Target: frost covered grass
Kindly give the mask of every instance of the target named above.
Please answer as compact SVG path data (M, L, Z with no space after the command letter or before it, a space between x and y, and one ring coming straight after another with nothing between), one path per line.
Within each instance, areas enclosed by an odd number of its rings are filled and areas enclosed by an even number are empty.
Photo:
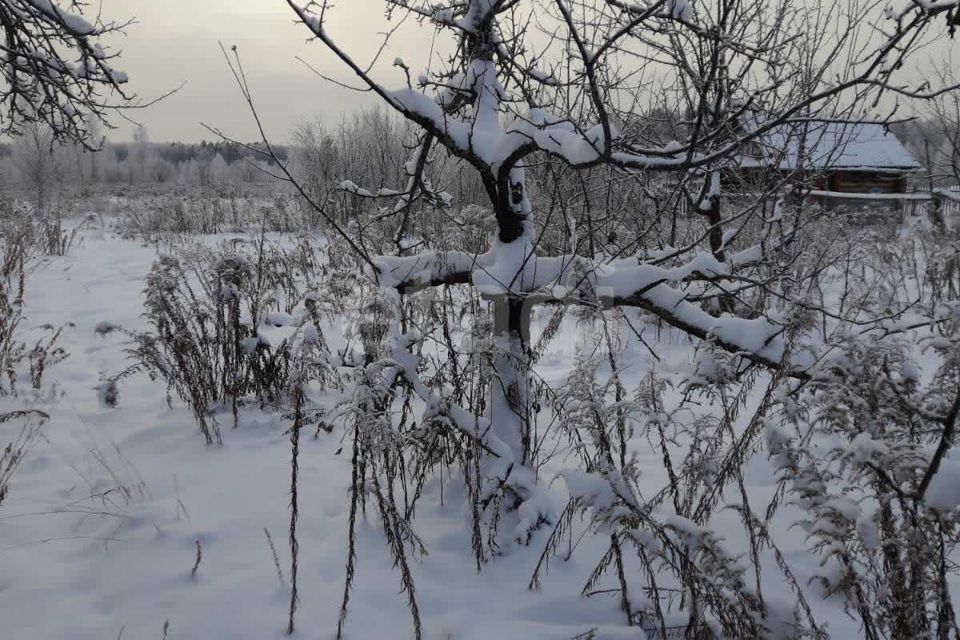
M21 611L10 637L96 637L137 632L149 635L207 633L259 638L283 632L288 617L291 557L276 534L289 528L290 452L285 411L255 403L242 409L239 428L228 435L222 448L208 448L192 433L193 413L178 402L169 410L161 387L139 374L121 380L119 402L113 407L101 404L93 390L101 375L123 368L129 338L119 331L106 331L107 323L147 331L140 292L155 256L154 249L119 239L102 227L86 230L83 243L70 255L49 263L34 274L27 305L36 322L59 317L67 303L77 327L65 337L75 355L54 370L64 397L52 404L51 427L18 469L0 520L3 537L3 599ZM323 429L315 439L312 421L300 443L298 536L300 540L298 628L332 633L340 605L348 511L344 499L352 485L349 455L336 455L343 442ZM431 556L417 556L410 564L412 574L438 576L418 584L418 602L430 635L485 638L491 629L488 615L475 609L477 598L501 584L521 582L526 567L503 563L498 571L474 583L468 536L458 527L457 503L463 491L455 480L430 476L420 491L431 500L421 507L422 525L429 533ZM405 604L397 598L390 554L383 552L383 533L374 514L365 517L361 506L355 525L357 589L350 606L349 633L363 637L395 637ZM607 608L563 598L569 612L566 621L555 621L552 608L530 609L506 625L538 636L569 627L571 636L589 626L607 627ZM497 611L509 612L523 602L539 606L540 598L520 591L497 596ZM226 603L245 604L225 619L212 620L209 611ZM328 338L345 345L337 322L331 323ZM274 534L273 550L263 534L264 525ZM71 264L64 287L60 269ZM57 595L58 606L38 594ZM282 584L277 578L277 565L284 567ZM202 560L196 564L198 541Z
M398 297L371 285L353 258L318 237L260 232L144 246L118 237L107 220L89 225L67 256L51 257L25 276L23 311L32 326L68 319L76 325L61 336L72 356L46 372L41 391L56 383L59 395L30 394L51 419L21 447L0 517L8 575L0 590L24 614L12 637L101 637L118 633L268 636L289 629L363 637L636 637L639 628L670 638L695 622L718 637L802 637L811 630L835 638L930 619L956 581L950 567L958 502L951 480L955 462L945 454L923 487L891 492L884 475L920 483L936 456L957 373L954 325L898 317L855 343L848 338L860 328L810 312L798 316L829 351L813 378L793 387L786 372L768 375L715 345L698 343L643 311L545 305L532 313L532 407L527 476L481 455L500 446L484 428L487 381L503 348L490 336L496 319L484 297L456 287ZM891 242L867 230L796 261L797 274L824 260L808 307L868 318L905 303L930 314L951 300L957 284L952 242L918 228ZM249 612L213 621L206 612L229 602ZM838 228L827 222L810 240L819 243ZM56 607L35 594L52 583Z
M110 386L141 368L160 380L190 406L207 444L223 442L215 412L228 408L235 428L241 404L251 399L263 405L279 406L292 377L293 340L300 335L318 350L317 355L327 350L320 327L320 311L316 298L308 295L309 284L319 278L314 246L306 236L289 248L267 240L265 232L251 241L235 241L212 249L199 245L159 257L146 278L144 293L149 330L129 334L135 343L129 350L134 364L107 380ZM327 373L315 372L317 381L326 381Z
M49 416L40 410L20 410L0 414L0 424L12 423L20 425L20 429L13 440L7 444L0 454L0 504L2 504L9 490L9 484L14 473L36 442L40 434L40 428Z
M30 382L30 387L35 393L41 390L46 369L67 357L67 352L58 344L62 332L70 323L61 323L58 328L50 324L41 326L39 331L31 331L32 344L27 341L27 333L22 325L24 320L24 302L27 274L36 264L38 249L41 256L50 248L50 233L41 223L39 232L29 223L7 223L0 225L0 374L0 395L17 395L20 381L26 377ZM59 240L57 247L68 245L73 241L63 239L74 234L57 231L53 232Z
M304 212L299 203L286 194L233 194L225 196L199 192L184 194L163 193L155 196L111 197L109 208L118 214L117 229L125 235L155 241L180 235L202 234L206 235L254 230L263 230L273 232L308 232L316 227L314 216Z

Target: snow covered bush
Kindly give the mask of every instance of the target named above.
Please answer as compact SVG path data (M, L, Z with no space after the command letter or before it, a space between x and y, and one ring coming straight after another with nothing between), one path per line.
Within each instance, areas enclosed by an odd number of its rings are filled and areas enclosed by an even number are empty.
M145 289L148 330L131 334L135 345L128 350L132 358L152 375L165 381L169 389L189 405L208 444L223 441L215 413L223 408L229 410L236 428L241 405L252 400L264 406L282 406L288 394L294 344L307 344L313 353L310 370L299 374L316 381L330 382L335 374L327 363L329 355L319 323L325 310L309 292L321 275L310 239L305 236L290 248L273 243L263 234L253 241L227 244L213 250L198 246L182 250L178 255L162 255L147 276Z
M46 255L55 256L65 256L78 238L80 231L80 225L74 225L70 228L65 228L62 215L56 214L43 217L36 223L36 232L40 247Z
M956 570L950 557L958 542L958 475L953 450L960 409L960 317L917 341L901 336L876 336L837 344L835 352L820 363L810 384L793 392L783 407L782 418L767 422L768 450L779 471L778 493L768 507L768 514L788 505L802 512L799 522L820 565L818 580L825 594L841 594L850 613L860 619L865 638L948 637L956 627L956 612L948 584ZM920 376L922 370L932 371L932 377Z
M0 228L0 377L0 395L17 395L17 381L27 376L35 392L41 389L47 368L65 359L68 354L58 343L62 332L67 325L56 328L49 326L40 327L39 337L32 338L32 346L26 334L23 311L27 272L39 244L41 251L45 249L42 232L39 238L34 228L30 224L21 222L4 222Z
M28 243L28 235L24 227L8 225L4 227L2 236L0 271L0 370L3 376L0 386L0 391L7 392L12 388L16 378L16 365L23 358L24 345L20 342L17 329L22 319L22 309L25 284Z

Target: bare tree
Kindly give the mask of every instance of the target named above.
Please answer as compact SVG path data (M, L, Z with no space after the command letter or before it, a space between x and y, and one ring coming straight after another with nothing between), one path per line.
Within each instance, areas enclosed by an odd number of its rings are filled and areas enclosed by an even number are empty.
M824 263L841 261L834 248L797 243L805 223L802 197L789 213L782 204L783 193L804 191L804 171L774 177L765 194L742 207L720 208L725 187L752 158L765 157L771 136L799 130L799 159L810 128L873 111L884 97L934 98L945 89L911 81L905 72L925 43L957 18L957 1L904 1L900 10L872 0L839 3L654 0L645 4L615 0L468 0L464 2L385 0L388 19L412 18L444 43L426 71L417 75L398 57L407 86L390 89L372 74L387 42L370 61L358 61L330 32L333 2L287 2L302 22L367 90L415 127L415 141L397 188L350 183L350 192L385 203L376 220L394 226L391 241L416 235L420 221L408 204L422 198L444 207L443 191L425 177L433 159L446 153L476 174L486 196L492 237L488 251L475 253L422 243L414 256L399 250L404 245L363 234L364 225L337 219L302 186L264 138L265 151L370 274L378 291L370 295L360 332L366 353L349 408L354 439L350 546L340 624L342 632L354 571L353 526L360 502L374 496L419 636L420 619L406 553L423 547L408 523L422 483L406 505L392 494L408 446L415 447L422 434L403 440L392 427L389 407L402 392L404 419L414 399L426 408L422 421L449 438L469 442L461 458L470 496L477 567L505 543L526 543L537 529L554 526L544 556L549 558L578 509L592 508L595 522L611 532L609 548L584 589L589 592L609 567L619 574L621 605L631 625L635 620L624 574L624 544L636 547L654 607L659 607L658 579L669 574L690 617L687 637L709 637L708 613L732 637L762 637L770 630L758 572L756 591L717 538L701 528L730 486L742 485L741 468L785 380L812 386L824 365L812 317L830 318L878 339L907 330L886 323L903 309L848 320L813 299ZM579 367L564 395L586 411L564 417L583 476L564 513L554 514L537 475L540 452L534 420L540 398L531 368L540 346L532 342L530 318L535 305L581 309L607 330L604 310L634 308L703 345L701 379L737 379L762 368L770 384L744 434L715 458L709 487L686 491L675 477L663 431L659 438L672 484L652 499L641 495L627 447L627 400L612 356L610 386L601 388L587 365ZM447 378L420 376L434 341L454 353L445 319L436 323L429 343L402 297L436 287L465 284L493 309L488 324L478 324L475 336L492 344L489 368L468 362L472 375L489 384L481 401L461 386L462 364L454 355ZM612 180L656 204L650 225L681 204L695 222L674 214L669 244L639 228L625 213L637 200L618 201ZM779 564L814 637L824 637L789 566ZM658 420L667 414L653 378L636 404ZM744 498L744 515L754 555L770 539ZM254 102L237 57L228 59L248 105ZM659 523L651 507L671 500L679 517ZM727 403L717 432L728 430L743 398ZM931 420L952 435L958 414L952 410ZM600 237L601 225L630 230L633 238ZM424 447L410 456L427 468L436 451ZM905 614L890 626L900 639L913 618ZM567 194L576 192L584 204L571 216ZM922 499L933 469L911 490ZM457 302L444 291L442 316ZM938 309L924 324L944 322ZM869 598L859 600L869 621ZM660 609L658 632L667 637Z
M71 0L65 8L52 0L1 0L0 12L0 130L7 135L21 132L24 124L39 122L48 125L57 140L76 140L92 148L99 145L95 131L89 127L89 117L105 122L110 114L121 108L134 106L134 97L123 90L127 75L111 66L119 55L103 42L109 35L123 31L130 23L105 20L98 15L90 22L84 15L89 3Z
M323 0L302 6L292 0L288 3L317 39L386 104L422 130L418 146L408 164L409 184L390 197L410 197L423 189L420 173L437 144L479 173L496 220L496 238L489 252L479 257L453 252L428 253L406 258L372 258L382 284L405 294L432 285L471 282L495 305L494 330L501 349L491 387L490 436L499 455L507 459L505 485L514 489L521 503L530 491L515 472L531 462L527 363L530 305L536 302L639 306L694 337L707 339L754 362L777 368L785 354L784 326L772 321L755 321L749 336L735 323L705 313L672 284L694 277L726 294L722 275L769 258L769 247L727 255L719 206L721 169L735 162L747 145L781 126L818 121L842 111L858 113L881 93L918 96L929 94L898 83L897 72L907 63L937 17L956 11L956 2L908 3L903 10L882 12L882 2L859 2L818 6L792 0L747 4L733 0L695 6L686 0L661 0L642 5L614 0L592 3L503 0L481 0L444 4L386 0L388 15L407 13L452 37L451 61L396 90L387 88L341 46L327 27L333 6ZM700 185L690 198L706 219L705 237L717 263L708 271L696 268L662 269L665 258L599 272L576 255L541 257L536 250L539 243L524 170L538 156L552 158L578 172L606 165L622 172L667 172L697 179ZM652 93L678 95L683 120L673 141L661 141L642 111ZM670 259L697 251L695 243L671 253Z
M53 134L49 128L39 123L32 123L16 140L14 148L14 156L21 184L31 194L36 211L42 215L47 209L51 199L59 185L62 172L61 162L53 143Z
M133 133L133 158L135 165L136 177L131 171L131 184L135 181L142 183L147 180L148 175L148 166L152 159L152 150L150 144L148 130L144 125L140 124L135 129Z

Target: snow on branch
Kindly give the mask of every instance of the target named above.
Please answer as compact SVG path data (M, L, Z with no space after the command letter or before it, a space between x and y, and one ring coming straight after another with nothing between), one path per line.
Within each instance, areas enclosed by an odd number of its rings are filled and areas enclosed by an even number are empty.
M610 306L634 306L644 309L669 325L701 340L712 340L717 346L753 362L776 370L786 364L791 375L806 379L805 369L813 364L813 359L807 360L791 357L789 362L783 362L788 357L787 320L773 312L751 319L737 317L730 314L715 316L706 312L698 305L688 300L684 293L658 279L648 270L638 267L635 274L639 277L627 285L619 280L628 274L619 274L610 294L600 299Z
M891 82L893 72L900 68L912 42L936 15L957 9L957 0L917 0L887 14L896 19L899 26L861 54L842 74L823 74L824 82L794 96L790 76L772 78L766 85L750 88L748 77L767 65L775 76L781 49L797 46L792 34L774 29L760 36L729 25L722 44L727 68L740 65L743 83L734 107L742 113L758 108L771 112L762 128L730 136L736 120L721 119L707 125L700 116L686 139L672 145L640 144L621 135L614 117L623 119L613 97L623 90L620 72L608 58L630 49L629 40L652 49L656 63L683 63L668 38L677 28L686 29L694 40L709 43L717 36L708 24L701 25L694 3L687 0L670 0L647 5L607 0L617 14L600 13L581 16L564 1L544 4L479 0L441 5L388 0L389 11L409 11L443 29L452 30L461 42L457 52L461 62L445 72L434 72L434 82L421 75L420 89L435 86L435 96L411 87L388 90L333 40L325 26L332 4L313 2L303 6L287 0L305 25L373 91L404 117L416 123L450 151L493 179L501 178L530 154L543 153L559 158L572 167L585 168L605 164L631 170L680 170L710 165L729 157L779 124L830 103L840 95L860 89L898 90ZM508 27L499 25L523 5L526 11L553 8L559 15L557 29L572 43L565 51L572 69L565 84L537 69L538 54L527 64L517 63L518 44L507 40ZM583 84L579 107L573 112L565 92ZM542 96L523 87L551 85L556 91ZM594 122L577 122L571 115L578 112ZM551 108L562 108L562 114L550 114ZM746 19L760 20L760 15L748 14Z
M427 287L445 284L460 284L469 283L473 270L478 264L478 256L456 251L436 253L427 253L410 256L382 256L373 259L377 269L377 281L381 287L395 289L401 293L412 293Z
M788 353L786 318L779 318L776 313L749 319L728 315L715 316L703 310L688 294L673 285L699 280L714 282L733 275L737 269L760 262L763 253L758 246L731 255L723 263L707 252L701 252L685 263L670 267L638 262L636 258L598 264L580 256L530 257L520 278L494 278L496 261L491 254L473 255L452 251L401 257L380 257L375 259L380 285L404 293L411 293L430 286L474 283L486 296L508 292L527 296L531 302L595 305L603 307L629 306L642 308L671 326L700 339L713 341L722 348L764 366L779 368ZM789 365L793 375L807 377L805 370L814 363L812 358L801 359L794 354Z
M0 132L14 135L21 133L23 124L40 123L50 126L56 139L77 141L90 148L97 148L102 141L93 139L89 124L91 119L106 123L107 116L118 109L141 106L122 90L128 76L111 65L119 55L104 44L105 38L124 29L129 23L105 21L99 18L92 22L82 15L83 3L72 2L70 11L51 0L0 0L0 51L3 55L0 70L3 80L0 90Z
M446 424L475 441L492 456L486 457L483 471L489 479L487 492L491 493L504 488L513 492L520 500L517 510L518 521L514 530L513 538L526 543L532 531L545 522L551 522L551 515L555 510L546 489L538 484L535 472L515 457L511 447L496 435L489 420L449 402L432 390L423 382L418 373L419 358L410 350L420 337L415 333L399 334L399 328L394 325L392 343L391 356L397 367L397 374L405 380L419 399L425 404L424 419Z

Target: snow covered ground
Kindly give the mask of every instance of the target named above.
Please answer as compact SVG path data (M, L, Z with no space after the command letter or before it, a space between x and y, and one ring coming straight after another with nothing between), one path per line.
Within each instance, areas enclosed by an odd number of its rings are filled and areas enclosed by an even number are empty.
M75 323L63 336L70 358L53 369L54 395L31 401L52 413L41 440L17 472L0 515L0 603L6 640L161 638L167 622L167 638L264 638L284 635L289 595L287 528L288 512L289 444L280 420L272 414L243 415L239 430L226 432L223 448L205 447L188 410L175 400L169 409L162 384L138 375L122 383L118 408L100 406L95 388L102 373L119 371L125 364L123 335L97 336L95 326L105 320L131 328L140 327L142 281L157 253L156 247L121 239L103 229L87 229L68 257L48 259L28 280L27 325ZM540 550L535 547L494 562L477 576L457 487L447 485L442 500L425 501L419 521L430 551L414 568L428 638L566 638L599 626L609 638L637 636L623 627L614 599L580 599L574 586L592 568L575 561L558 567L540 594L525 589ZM301 461L300 586L299 637L334 636L343 584L349 456L337 453L342 444L337 433L304 439ZM348 638L393 638L410 636L409 615L376 518L370 516L359 533L361 549ZM284 575L279 579L265 529L270 532ZM191 577L199 541L202 556L196 575ZM0 407L21 406L23 396Z
M140 374L123 381L117 408L104 407L95 392L102 373L120 371L125 365L123 334L97 335L96 325L105 320L132 329L141 327L143 279L157 255L157 246L121 239L102 224L85 229L82 242L65 257L47 259L28 279L27 326L73 324L62 339L71 356L50 372L53 388L36 398L2 398L0 411L31 403L51 413L40 440L15 475L0 515L0 610L4 640L146 638L266 638L283 636L289 603L288 491L290 449L284 423L275 414L246 411L237 430L224 430L224 447L205 447L188 410L174 398L170 407L162 384ZM580 597L580 590L603 549L588 537L570 561L555 560L540 593L526 589L548 532L542 530L527 547L514 548L476 573L461 484L446 478L433 480L415 525L429 552L412 564L427 639L452 640L571 638L595 629L595 639L639 638L641 631L627 627L615 596ZM300 604L297 616L297 637L333 638L343 589L350 473L349 447L336 432L303 438L300 462ZM410 615L373 509L359 532L358 568L346 638L410 638ZM778 520L778 539L804 584L820 569L786 514ZM577 328L571 321L557 351L542 358L539 374L555 381L569 370ZM763 454L746 466L745 479L758 506L773 493L775 473ZM657 343L662 371L692 356L687 342L666 331L648 339ZM815 605L837 638L857 637L857 625L842 613L839 602L819 600ZM650 365L650 356L640 347L622 358L634 384ZM771 608L792 603L789 588L766 584ZM639 438L640 461L661 472L660 453ZM547 470L545 476L561 507L566 487ZM744 547L734 514L730 513L732 550ZM627 582L641 584L641 575L631 575ZM651 487L661 479L652 472Z

